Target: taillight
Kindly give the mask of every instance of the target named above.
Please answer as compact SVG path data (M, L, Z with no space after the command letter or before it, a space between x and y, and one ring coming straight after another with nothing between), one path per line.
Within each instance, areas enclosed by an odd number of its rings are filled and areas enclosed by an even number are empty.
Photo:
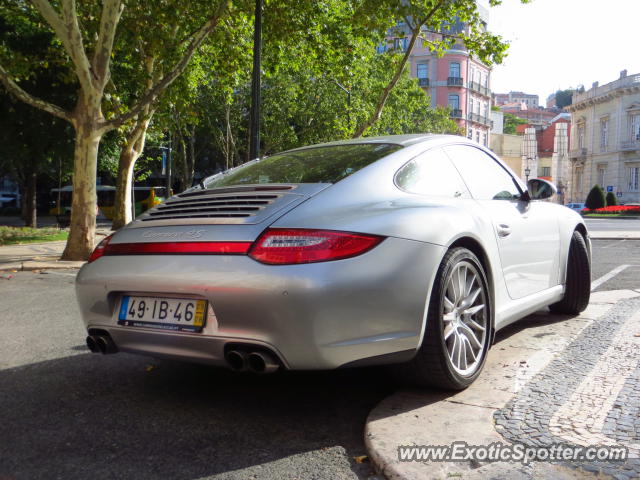
M258 238L249 252L250 257L262 263L282 265L287 264L299 264L328 261L348 258L362 254L373 248L384 239L379 236L333 231L305 229L282 229L274 228L267 230Z
M104 238L95 248L88 259L88 264L100 258L105 254L105 250L109 243L113 235L113 234Z

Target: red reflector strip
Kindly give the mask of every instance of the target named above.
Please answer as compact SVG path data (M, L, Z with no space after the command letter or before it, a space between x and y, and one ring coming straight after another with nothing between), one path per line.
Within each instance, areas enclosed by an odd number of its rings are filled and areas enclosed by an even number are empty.
M108 244L105 248L103 255L126 255L191 254L211 255L222 254L246 254L249 250L252 244L251 242L151 242L149 243L132 243Z

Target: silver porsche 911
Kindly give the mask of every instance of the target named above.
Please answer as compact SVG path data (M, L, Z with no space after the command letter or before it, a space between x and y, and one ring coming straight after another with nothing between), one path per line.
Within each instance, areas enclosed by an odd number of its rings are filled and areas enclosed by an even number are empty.
M270 372L280 369L323 369L382 364L402 364L401 372L414 384L464 389L479 375L497 330L547 305L552 311L573 314L587 308L590 292L590 240L581 216L569 209L544 200L556 193L553 184L537 178L524 185L515 174L489 151L458 136L414 135L370 138L304 147L257 160L206 179L202 184L169 199L101 242L77 276L77 297L88 332L87 345L91 351L104 353L127 352L226 366L239 371Z

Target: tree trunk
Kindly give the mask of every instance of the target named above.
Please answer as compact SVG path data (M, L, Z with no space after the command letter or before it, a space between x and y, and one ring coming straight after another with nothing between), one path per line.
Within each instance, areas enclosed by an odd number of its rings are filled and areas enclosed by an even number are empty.
M113 230L120 229L132 220L132 205L134 201L131 194L133 184L134 168L137 160L143 152L146 138L146 134L153 111L144 113L148 116L143 119L139 120L129 134L121 151L119 159L117 179L116 182L116 193L114 203L114 213L112 227Z
M24 200L24 207L25 205L24 214L25 226L37 228L36 196L37 180L37 174L34 172L28 174Z
M96 177L98 149L102 134L95 127L93 120L85 118L76 121L76 136L74 152L74 173L70 232L65 250L62 256L62 260L86 260L93 250L95 237L97 200L96 195ZM89 109L84 109L82 113L86 113Z
M116 191L114 203L114 212L112 222L112 230L118 230L124 226L132 220L132 196L131 192L135 162L139 157L131 146L127 145L121 151L119 159L117 179L116 180Z

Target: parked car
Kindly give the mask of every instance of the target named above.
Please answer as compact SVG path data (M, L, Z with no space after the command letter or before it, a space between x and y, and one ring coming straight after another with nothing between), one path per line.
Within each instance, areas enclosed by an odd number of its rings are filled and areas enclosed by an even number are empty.
M14 192L0 192L0 208L6 207L19 208L20 204L19 203L19 194Z
M100 243L77 276L76 287L81 313L88 330L87 345L91 351L104 353L127 352L226 366L239 371L269 372L282 369L325 369L378 364L401 364L400 372L412 383L462 390L479 375L496 331L548 305L553 312L576 314L587 307L590 293L590 241L582 217L564 207L544 200L555 193L555 187L543 179L531 179L528 187L490 151L459 136L409 135L359 139L300 148L251 162L207 179L200 185L168 199Z
M579 212L586 208L584 203L569 203L565 205L567 206L566 207L578 212Z

